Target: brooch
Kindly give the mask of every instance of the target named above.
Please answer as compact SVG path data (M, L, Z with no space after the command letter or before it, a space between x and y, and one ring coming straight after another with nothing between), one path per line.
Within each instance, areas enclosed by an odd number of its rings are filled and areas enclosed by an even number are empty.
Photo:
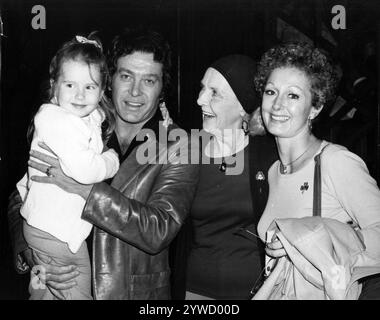
M259 181L265 180L265 176L263 172L262 171L258 171L256 174L255 179Z
M224 173L225 173L227 168L227 164L225 162L223 157L223 159L222 163L219 167L219 170Z
M308 182L304 182L303 186L302 184L300 188L302 194L305 192L303 191L307 191L309 187Z

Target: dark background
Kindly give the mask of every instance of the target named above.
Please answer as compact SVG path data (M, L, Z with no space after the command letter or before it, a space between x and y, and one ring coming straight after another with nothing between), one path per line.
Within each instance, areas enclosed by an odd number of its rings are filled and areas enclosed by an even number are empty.
M109 45L112 37L124 27L145 24L162 33L169 41L173 50L173 75L174 89L167 103L175 120L186 129L201 127L201 114L196 102L201 78L208 65L216 59L230 53L242 53L258 59L264 51L281 39L286 40L293 36L278 32L279 18L331 53L344 72L339 94L347 100L346 109L339 117L328 117L328 106L320 118L325 119L315 126L319 136L344 145L361 156L366 162L372 175L379 180L380 141L379 116L377 97L378 52L380 36L378 21L380 10L380 1L347 0L343 1L321 0L170 0L38 0L1 0L0 11L4 26L1 44L2 63L1 67L0 144L1 165L0 242L0 299L27 299L28 275L20 276L13 270L6 214L8 196L26 170L28 151L26 131L33 114L41 103L43 84L47 79L50 59L61 44L77 34L86 35L96 29L105 46ZM330 8L338 3L346 8L346 30L334 30L330 27L333 15ZM43 5L46 10L46 30L34 30L30 24L34 16L31 12L33 5ZM352 81L364 73L371 81L359 100L355 100ZM358 112L353 119L342 123L341 119L353 103L359 103ZM335 40L331 41L326 40L326 31Z

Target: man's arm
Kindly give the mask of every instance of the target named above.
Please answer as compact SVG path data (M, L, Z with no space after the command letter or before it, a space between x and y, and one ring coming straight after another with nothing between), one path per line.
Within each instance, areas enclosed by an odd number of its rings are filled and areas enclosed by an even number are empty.
M137 247L146 252L153 254L157 253L169 245L181 227L190 210L198 181L199 173L199 165L169 163L158 167L159 173L156 178L152 189L147 191L151 194L145 203L127 197L121 192L104 183L95 184L91 191L82 214L82 218L97 226L116 237Z

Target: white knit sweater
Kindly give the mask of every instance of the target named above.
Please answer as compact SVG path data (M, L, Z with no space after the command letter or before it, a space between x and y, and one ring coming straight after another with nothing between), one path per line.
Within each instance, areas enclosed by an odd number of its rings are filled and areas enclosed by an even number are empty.
M58 158L61 166L66 175L83 184L93 184L114 176L119 168L119 161L116 152L111 149L102 153L103 145L101 134L101 126L104 116L97 108L88 117L81 118L58 106L51 104L43 104L34 118L35 129L31 149L50 154L45 150L39 147L37 142L45 142ZM46 175L30 167L28 167L28 174L16 185L24 202L21 210L21 214L31 226L49 233L60 240L67 243L71 251L75 253L91 231L92 225L80 218L86 201L78 195L64 191L55 185L33 182L29 178L34 175Z

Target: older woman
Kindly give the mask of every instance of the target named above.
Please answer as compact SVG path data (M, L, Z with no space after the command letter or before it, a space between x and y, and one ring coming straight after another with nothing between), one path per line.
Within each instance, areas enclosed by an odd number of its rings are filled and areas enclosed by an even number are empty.
M187 266L186 289L186 299L248 299L250 292L260 277L262 269L260 243L256 237L256 226L266 202L267 196L266 174L270 165L277 157L273 139L266 137L250 136L249 131L256 135L255 118L251 119L255 108L259 105L253 84L257 64L251 58L242 55L230 55L217 60L207 69L201 82L201 89L197 102L202 109L203 119L203 129L213 137L203 146L200 179L190 214L193 228L193 238Z
M258 226L258 234L263 241L267 240L266 254L277 259L287 254L282 242L275 238L266 239L266 233L273 220L281 218L301 218L313 215L314 157L321 152L321 218L330 218L356 226L357 235L364 243L365 250L356 258L365 265L369 261L378 265L380 261L380 193L375 181L369 174L365 163L356 155L341 146L320 140L311 133L312 123L327 102L333 97L335 84L334 69L326 55L318 49L310 45L300 44L279 45L265 53L261 59L255 81L257 88L262 94L262 117L267 130L275 136L280 159L271 166L268 175L270 189L268 202Z

